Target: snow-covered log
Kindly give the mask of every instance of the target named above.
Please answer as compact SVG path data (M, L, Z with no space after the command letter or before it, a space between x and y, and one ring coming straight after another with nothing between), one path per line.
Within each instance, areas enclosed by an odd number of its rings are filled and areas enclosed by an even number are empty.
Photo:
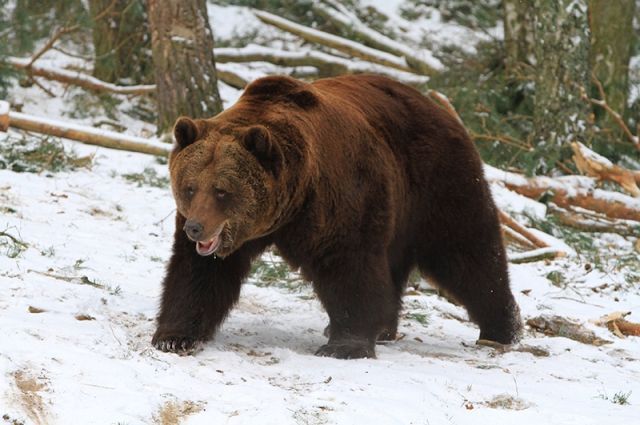
M353 34L366 45L404 58L410 68L421 74L428 75L434 75L443 69L443 64L428 51L421 50L417 51L372 29L365 24L351 11L339 2L335 1L326 0L322 2L314 2L312 6L314 12L323 17L344 31Z
M635 197L640 197L640 189L637 184L640 180L640 172L628 170L624 168L614 164L606 158L593 151L580 142L574 142L570 144L574 154L574 160L579 170L583 173L601 180L606 180L618 183L622 187Z
M508 255L508 262L515 264L519 264L539 261L547 259L553 259L566 256L566 253L556 248L552 247L545 248L541 248L533 250L520 253L515 253Z
M0 101L0 112L6 112L6 114L0 113L0 122L8 117L9 125L16 128L55 136L69 139L92 145L96 145L113 149L124 150L162 156L168 156L172 148L170 145L142 138L86 126L58 121L17 112L11 112L8 107L3 109L4 102Z
M104 92L126 95L139 95L155 93L156 88L155 84L123 86L110 83L101 80L80 71L73 71L51 66L29 64L32 60L28 58L23 58L9 57L6 62L15 68L26 72L30 75L45 78L49 80L55 81L76 86L99 93ZM219 79L232 87L243 88L250 82L240 74L230 69L223 67L219 67L217 74Z
M640 224L636 222L632 221L617 219L610 219L603 214L597 213L577 207L567 209L559 207L550 202L547 212L557 217L559 222L564 225L586 232L599 232L614 233L626 236L632 236L637 235L640 231Z
M155 92L155 85L142 85L122 86L106 82L81 72L40 65L31 64L31 58L23 58L9 57L5 61L16 69L23 70L34 76L37 76L67 84L75 85L96 92L107 92L128 95L139 95Z
M412 72L412 68L408 64L405 58L365 46L362 44L331 34L313 29L296 23L267 12L255 10L254 15L263 22L276 27L284 31L289 32L298 36L309 42L320 44L340 51L348 55L368 61L404 71Z
M519 223L508 214L501 210L498 211L500 220L503 224L518 234L523 237L537 248L548 248L549 244L545 242L536 236L526 228L526 227Z
M290 67L312 66L317 68L322 77L327 77L348 74L373 73L390 77L410 85L421 85L428 82L428 77L389 68L381 65L349 60L326 53L314 51L302 51L298 52L286 51L260 46L251 45L241 48L215 48L215 53L218 69L222 69L225 64L248 62L268 62L279 66Z
M596 179L584 176L570 176L554 178L542 176L528 178L522 175L497 169L485 164L485 174L489 181L503 184L507 188L527 197L538 199L546 195L548 200L565 209L575 206L602 213L610 218L640 221L640 200L621 193L608 191L596 188Z

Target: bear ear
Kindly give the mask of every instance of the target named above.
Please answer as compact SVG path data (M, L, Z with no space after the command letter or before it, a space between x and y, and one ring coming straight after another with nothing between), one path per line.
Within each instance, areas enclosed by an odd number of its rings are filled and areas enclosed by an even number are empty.
M177 143L177 147L181 150L196 141L201 135L201 126L199 126L197 122L187 117L179 117L174 126L174 136Z
M319 104L319 101L317 97L312 91L307 89L293 91L286 97L301 108L305 110L311 109Z
M255 156L259 163L268 171L272 172L278 178L284 159L281 150L278 144L274 142L268 129L261 125L255 125L247 129L241 137L241 143L244 148Z

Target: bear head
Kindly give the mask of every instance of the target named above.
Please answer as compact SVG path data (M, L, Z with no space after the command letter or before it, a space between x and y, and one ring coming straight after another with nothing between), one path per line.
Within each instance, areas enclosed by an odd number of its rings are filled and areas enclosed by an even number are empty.
M192 240L198 253L203 256L214 254L223 257L227 256L247 241L267 234L274 224L276 208L276 187L284 160L282 152L270 131L263 125L239 126L222 130L207 120L180 117L173 128L176 142L169 164L172 189L178 211L186 220L184 230L188 238Z

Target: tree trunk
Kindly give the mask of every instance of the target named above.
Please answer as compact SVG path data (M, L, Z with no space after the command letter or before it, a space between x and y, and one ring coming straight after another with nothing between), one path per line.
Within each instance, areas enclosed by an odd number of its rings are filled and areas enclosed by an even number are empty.
M122 81L131 84L138 84L144 82L150 82L152 78L152 60L148 52L150 45L150 37L145 8L144 0L89 0L89 10L93 20L93 39L95 55L94 68L94 76L101 80L114 83Z
M536 88L534 112L534 141L536 148L532 158L535 164L533 171L547 173L560 160L570 155L569 142L583 134L588 111L588 107L580 96L580 87L589 87L589 37L586 0L540 0L533 3L536 21L535 25L536 37Z
M171 127L179 116L184 115L197 118L214 116L223 109L217 86L217 78L213 50L213 38L208 19L205 0L147 0L152 38L152 52L155 69L156 91L158 106L158 131L162 132Z
M629 64L634 36L633 27L633 20L636 4L635 0L589 0L589 24L591 32L591 42L590 63L594 74L603 85L608 105L615 111L624 116L627 107ZM602 108L595 107L596 117L609 127L617 128ZM601 98L596 91L592 91L592 97Z
M534 33L533 5L530 1L516 0L503 0L504 16L505 62L507 72L510 74L516 73L522 64L535 65L535 55L534 48L535 44Z

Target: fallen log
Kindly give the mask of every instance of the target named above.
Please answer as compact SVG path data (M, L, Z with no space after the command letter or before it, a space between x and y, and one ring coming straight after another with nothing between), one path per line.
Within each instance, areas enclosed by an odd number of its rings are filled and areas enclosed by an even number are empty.
M522 235L503 224L501 228L502 233L505 244L509 245L513 245L526 250L530 250L538 248L534 244Z
M320 31L301 25L267 12L255 10L253 12L258 19L265 23L298 36L309 42L320 44L342 52L350 56L359 58L369 62L375 63L404 71L411 72L413 71L404 58L393 55L389 53L368 47L356 42L335 35Z
M360 21L358 17L339 2L326 0L323 2L313 2L312 8L315 13L329 21L337 27L344 33L353 34L367 46L404 58L408 66L416 72L425 75L436 75L443 67L442 63L428 51L417 51L382 34L372 29ZM417 56L422 53L423 57Z
M514 264L518 264L541 261L542 260L549 260L558 258L566 256L565 252L556 248L550 247L545 248L541 248L523 252L517 253L513 253L508 255L508 261Z
M528 178L524 176L485 165L485 175L489 181L502 184L507 188L527 197L538 200L544 196L547 200L565 209L575 206L604 214L610 218L640 221L640 200L621 193L608 191L596 188L596 179L584 176L569 176L554 178L541 176Z
M0 111L7 112L0 115L0 122L8 120L9 126L20 129L69 139L92 145L102 146L107 148L137 152L167 157L172 149L171 145L158 142L152 142L147 139L81 125L68 123L11 111L7 102L0 101Z
M155 84L143 85L122 86L103 81L80 71L72 71L55 67L49 66L30 64L31 59L27 58L23 58L9 57L5 62L16 69L26 72L30 76L35 76L62 83L77 86L98 93L111 93L125 95L137 95L154 94L156 89ZM238 73L223 66L218 70L218 78L230 86L238 88L244 88L249 82Z
M37 76L67 84L78 86L96 92L107 92L126 95L141 95L155 92L155 85L147 85L121 86L106 82L81 72L77 71L71 71L63 69L32 64L29 58L22 58L8 57L5 62L17 69L22 70L33 76Z
M630 193L633 197L640 197L640 189L637 184L640 182L640 172L628 170L624 168L614 164L606 158L600 155L579 142L574 142L570 144L574 154L574 161L580 172L598 179L610 181L617 183Z
M636 222L623 220L613 220L608 218L604 215L580 208L570 207L569 209L561 208L549 202L547 212L558 218L558 221L562 224L585 232L604 233L614 233L626 236L635 236L640 235L640 224Z
M219 63L216 56L216 71L218 79L230 86L241 90L254 80L266 76L266 74L260 71L249 70L245 69L239 69L243 66L235 63Z
M393 69L380 65L353 61L325 53L314 51L293 52L258 46L248 46L241 48L218 48L214 49L218 69L225 64L249 62L268 62L279 66L290 67L311 66L318 69L320 76L327 77L348 74L371 73L388 76L404 83L416 86L426 84L428 77Z
M505 212L501 210L498 211L499 215L500 221L514 231L521 235L538 248L548 248L550 245L540 239L531 232L524 226L519 223Z
M640 323L629 322L624 318L632 313L630 312L618 311L605 315L598 319L590 321L597 325L606 327L618 337L623 338L626 336L640 336Z

